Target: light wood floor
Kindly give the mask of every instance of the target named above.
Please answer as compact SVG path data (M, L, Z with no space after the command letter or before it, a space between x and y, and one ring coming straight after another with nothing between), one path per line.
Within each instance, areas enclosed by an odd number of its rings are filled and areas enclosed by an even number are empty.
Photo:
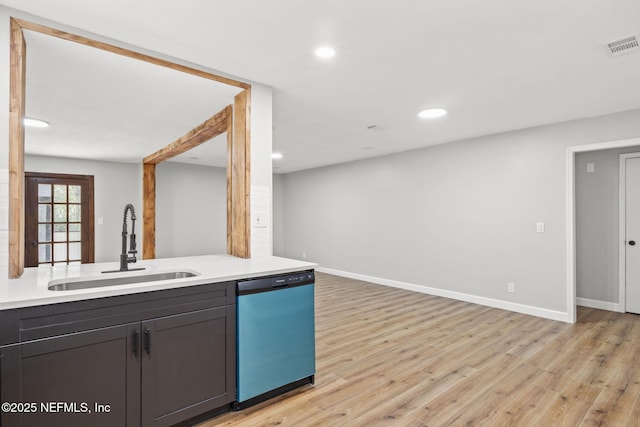
M316 384L299 389L265 403L234 413L227 413L199 425L198 427L229 426L523 426L640 426L640 316L578 307L578 324L573 325L318 273L316 285L317 370Z

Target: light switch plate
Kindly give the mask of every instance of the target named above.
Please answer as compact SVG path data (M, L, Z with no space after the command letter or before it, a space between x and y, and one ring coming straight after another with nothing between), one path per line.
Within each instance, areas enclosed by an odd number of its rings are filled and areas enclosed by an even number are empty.
M266 215L262 214L255 214L253 217L253 227L256 228L266 228L268 225L266 221Z
M539 233L544 233L545 231L545 223L543 222L537 222L536 225L536 232Z
M595 172L595 163L587 163L586 166L586 171L587 173L591 173Z

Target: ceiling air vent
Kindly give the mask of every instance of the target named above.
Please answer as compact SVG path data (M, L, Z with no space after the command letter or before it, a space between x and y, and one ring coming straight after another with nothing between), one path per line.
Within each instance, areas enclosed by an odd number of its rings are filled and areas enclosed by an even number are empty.
M637 36L632 36L623 39L608 43L605 47L610 57L616 57L628 54L639 51L640 49L639 41Z
M372 124L373 125L366 126L366 129L371 131L380 132L384 131L387 128L378 125Z

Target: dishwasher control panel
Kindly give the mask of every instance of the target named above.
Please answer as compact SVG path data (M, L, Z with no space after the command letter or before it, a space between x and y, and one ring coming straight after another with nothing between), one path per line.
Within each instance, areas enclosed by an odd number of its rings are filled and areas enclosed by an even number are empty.
M240 281L237 284L237 294L242 295L288 288L314 283L315 280L314 271L304 271L295 273Z

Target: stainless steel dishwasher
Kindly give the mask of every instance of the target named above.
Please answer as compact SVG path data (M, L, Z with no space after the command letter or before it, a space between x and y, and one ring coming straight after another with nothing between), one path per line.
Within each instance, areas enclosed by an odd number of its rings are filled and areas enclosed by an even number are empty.
M315 372L314 278L314 271L305 271L291 274L239 281L237 287L237 402L233 407L237 410L255 404L305 384L313 384Z

